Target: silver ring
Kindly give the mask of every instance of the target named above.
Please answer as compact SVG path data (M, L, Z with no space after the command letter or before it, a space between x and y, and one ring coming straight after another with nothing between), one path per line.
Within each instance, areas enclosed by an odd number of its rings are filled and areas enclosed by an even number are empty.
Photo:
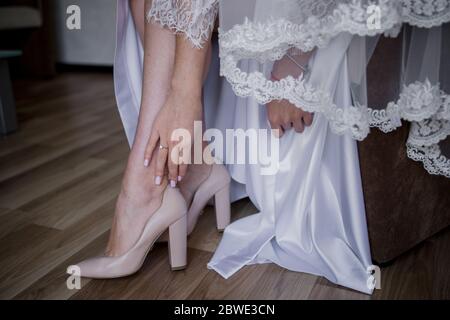
M169 149L169 148L160 144L159 147L159 149Z

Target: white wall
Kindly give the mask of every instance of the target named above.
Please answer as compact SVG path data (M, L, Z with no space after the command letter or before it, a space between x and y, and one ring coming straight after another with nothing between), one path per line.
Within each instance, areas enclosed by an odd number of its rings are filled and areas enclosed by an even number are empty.
M58 0L53 2L55 10L55 19L57 62L69 64L82 65L92 65L107 66L112 65L114 56L115 38L116 0ZM66 12L67 7L73 4L78 5L81 10L81 30L69 30L66 26L66 20L68 16Z

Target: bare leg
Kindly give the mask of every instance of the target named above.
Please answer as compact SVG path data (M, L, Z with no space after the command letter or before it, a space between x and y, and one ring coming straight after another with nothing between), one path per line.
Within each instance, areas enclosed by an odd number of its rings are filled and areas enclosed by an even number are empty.
M144 64L142 100L136 136L131 150L122 184L122 188L118 198L114 220L107 249L108 255L120 255L127 251L137 240L149 218L160 206L163 192L167 184L167 180L163 180L160 186L154 185L154 161L151 161L150 170L146 169L143 164L143 156L153 122L158 112L164 103L168 92L173 71L175 48L175 37L170 31L166 30L155 24L145 23L145 14L152 3L148 0L135 0L130 3L132 13L137 14L134 20L138 30L144 30L144 34L140 36L144 41Z
M198 187L209 175L211 171L212 166L202 163L204 164L196 164L190 165L186 175L179 185L182 194L186 201L188 206L189 206L193 198L193 196ZM211 60L212 51L210 46L208 50L207 58L205 62L204 73L203 77L206 78ZM193 220L195 221L197 219L188 219L188 224ZM204 147L206 146L204 143ZM190 228L187 229L191 230Z
M138 125L135 138L128 161L122 184L122 188L117 201L115 215L106 252L110 255L115 256L120 255L127 251L137 240L149 218L160 206L163 192L167 185L167 179L163 179L160 186L154 185L154 172L155 162L153 158L148 169L143 166L143 157L154 120L166 100L170 87L174 64L176 39L172 32L164 29L155 24L145 23L145 14L151 4L151 0L134 0L130 2L130 7L136 27L143 42L144 48L143 92ZM196 189L208 176L210 172L210 165L191 165L186 176L180 187L181 191L189 204Z

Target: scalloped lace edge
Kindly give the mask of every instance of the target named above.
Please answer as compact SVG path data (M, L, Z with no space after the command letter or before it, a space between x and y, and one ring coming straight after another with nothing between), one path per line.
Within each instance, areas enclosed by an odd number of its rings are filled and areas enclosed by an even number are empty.
M450 135L450 96L439 89L439 84L433 85L427 79L424 83L418 81L405 86L396 102L390 102L385 109L373 109L362 105L339 108L327 93L308 84L302 77L294 78L289 76L279 81L270 81L260 72L245 73L236 66L236 62L231 56L221 58L221 75L225 76L237 96L244 97L253 97L259 104L266 104L271 101L285 99L309 112L318 112L324 115L329 122L331 130L337 134L349 133L356 140L363 140L369 133L371 127L375 127L386 133L393 131L402 125L403 120L419 123L428 129L427 136L420 136L415 132L411 131L408 140L409 156L419 159L420 153L413 151L418 149L434 151L438 147L438 143ZM436 162L435 166L440 167L439 172L446 172L450 170L450 161L441 161L442 157L436 158L433 154L422 156L430 169L432 161ZM439 159L437 163L434 159Z
M409 158L415 161L422 162L425 169L429 174L440 175L450 178L450 159L443 155L441 151L440 146L437 144L432 145L423 147L407 144L407 154Z
M439 26L450 21L450 1L440 0L444 3L426 1L422 2L416 0L414 5L408 0L404 0L400 3L393 1L380 1L379 4L381 21L379 27L369 27L367 22L370 17L367 6L362 4L360 0L355 0L350 4L342 4L337 6L332 13L323 18L312 16L304 23L298 24L283 18L270 19L266 22L252 22L246 17L242 24L237 24L227 31L220 30L221 49L225 54L234 54L241 59L252 58L260 61L277 60L283 56L289 48L296 47L304 51L309 51L316 47L324 47L338 34L345 32L361 36L373 36L381 34L396 36L399 32L402 24L407 23L413 26L428 28ZM433 16L429 11L430 7L439 14Z
M286 100L308 112L319 112L324 114L330 122L331 126L335 133L341 134L347 131L357 140L362 140L367 136L370 127L376 127L385 133L390 132L401 126L401 120L414 121L418 122L435 116L437 120L450 120L450 96L439 89L439 84L432 85L429 80L422 82L417 81L404 87L397 102L390 102L385 109L373 109L361 105L353 106L343 109L335 105L327 92L313 87L301 76L297 79L289 76L278 81L269 80L260 72L245 73L236 66L236 61L230 56L221 58L221 75L226 77L233 90L240 97L254 97L259 104L266 104L273 100Z
M218 0L207 0L201 5L195 0L154 0L151 7L146 16L148 22L156 23L171 30L176 34L183 34L192 44L196 48L202 48L204 44L209 38L214 27L219 5Z

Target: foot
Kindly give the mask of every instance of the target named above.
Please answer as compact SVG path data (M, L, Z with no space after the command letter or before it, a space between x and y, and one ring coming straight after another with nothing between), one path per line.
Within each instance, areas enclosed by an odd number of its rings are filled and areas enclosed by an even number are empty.
M193 197L195 193L199 187L210 175L212 169L212 165L204 164L197 164L195 165L190 165L186 175L183 179L179 184L180 191L185 199L188 207L192 201Z
M154 212L156 212L161 205L162 199L162 195L158 196L150 197L144 200L138 200L122 189L118 197L116 205L115 214L106 251L106 256L118 256L122 255L130 249L138 240L147 222L151 217Z
M147 223L141 235L134 246L133 246L123 254L119 256L104 256L87 259L82 261L77 264L80 270L80 276L89 278L100 279L106 279L122 277L130 275L138 271L142 265L149 251L152 247L155 241L162 231L169 230L170 243L169 248L169 259L172 270L180 270L186 267L187 261L187 247L186 238L187 234L186 225L186 204L179 190L168 187L165 189L161 205L153 214L150 221L150 225Z
M160 186L154 184L153 170L148 170L140 163L143 161L134 160L131 153L124 177L121 190L116 203L115 213L106 252L106 256L118 256L122 255L130 249L138 240L147 222L158 209L161 205L164 191L167 185L167 179L163 180Z
M186 175L180 183L179 182L179 187L189 209L192 202L194 196L200 185L211 175L212 165L204 164L198 164L196 165L190 165ZM187 220L188 230L193 230L201 212L195 212L196 216L188 215Z

